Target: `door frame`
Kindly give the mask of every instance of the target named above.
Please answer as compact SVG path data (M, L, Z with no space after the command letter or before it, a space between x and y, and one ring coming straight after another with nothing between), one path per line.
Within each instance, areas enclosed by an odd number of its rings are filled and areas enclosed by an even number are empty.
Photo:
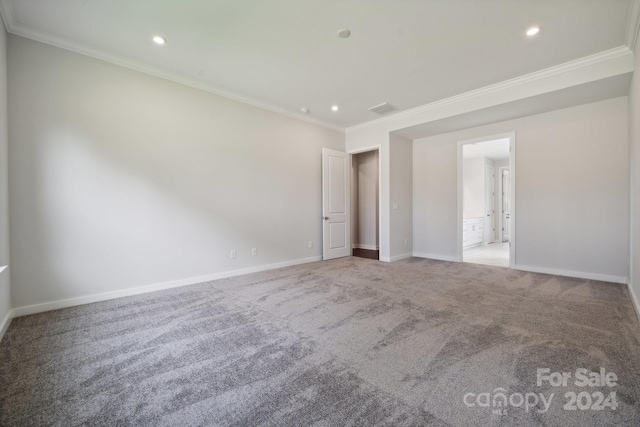
M502 189L503 191L502 174L503 170L509 170L509 175L511 180L511 170L510 166L503 166L499 168L500 180L498 185L499 189L499 201L498 203L500 208L499 223L499 242L504 242L502 226L503 218L503 212L502 210L503 206L503 202Z
M350 172L353 166L353 155L374 151L378 151L378 246L379 256L378 260L380 260L382 232L382 166L381 145L375 145L371 146L348 151L350 166ZM353 183L354 177L351 175L349 182L349 192L353 187ZM349 220L352 223L349 225L353 226L352 216L351 212ZM353 242L351 242L351 255L353 255Z
M509 233L510 237L509 246L509 268L514 268L516 264L516 201L515 197L516 179L516 133L514 131L500 134L496 134L467 140L458 141L457 146L457 221L456 246L457 250L456 255L456 261L463 262L463 247L462 240L463 218L463 146L465 145L490 141L508 138L510 150L509 159L509 163L511 182L510 197L511 195L511 220Z
M490 205L491 213L491 229L489 241L485 243L484 238L487 234L483 233L483 245L487 245L496 242L496 235L495 230L497 223L496 224L495 209L496 204L495 191L495 167L491 165L488 165L485 160L485 180L487 177L487 170L491 169L492 173L490 182L491 184L490 188L492 193L491 195L491 199L493 203ZM485 192L487 187L487 183L485 181ZM486 205L485 207L485 217L486 215ZM486 193L485 195L485 203L486 201Z

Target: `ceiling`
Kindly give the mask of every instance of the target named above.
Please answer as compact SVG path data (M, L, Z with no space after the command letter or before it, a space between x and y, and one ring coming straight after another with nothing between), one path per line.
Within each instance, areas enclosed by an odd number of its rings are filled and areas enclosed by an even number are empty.
M504 160L509 158L509 137L501 139L463 145L463 158L467 159L485 157L495 161Z
M469 113L462 114L431 121L392 132L408 139L414 140L495 123L534 115L552 111L624 96L628 94L631 81L631 72L615 76L577 85L543 94L505 103L489 108L475 110Z
M2 13L10 32L148 72L253 104L341 129L380 118L366 109L387 101L402 111L624 45L628 37L631 0L320 0L191 0L169 1L147 0L0 0ZM536 37L528 38L524 31L534 24L542 29ZM165 46L157 46L151 40L154 35L162 35L168 40ZM348 28L352 35L345 39L337 37L337 30ZM331 105L339 105L339 112L331 112ZM311 111L305 115L299 111L303 106Z

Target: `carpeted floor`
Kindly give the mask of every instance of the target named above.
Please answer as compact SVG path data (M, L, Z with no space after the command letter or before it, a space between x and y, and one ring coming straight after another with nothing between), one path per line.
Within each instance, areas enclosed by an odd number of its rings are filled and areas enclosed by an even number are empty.
M0 346L0 426L82 425L130 426L313 426L426 426L640 426L640 326L624 285L514 271L497 267L412 258L390 264L352 257L264 272L14 319ZM583 387L576 384L576 368L599 371L601 367L618 375L615 386ZM572 374L566 385L536 384L538 367ZM581 395L575 410L565 410L572 391ZM614 411L597 393L607 397L615 391L618 406ZM536 394L552 400L547 410ZM508 402L499 407L501 391Z

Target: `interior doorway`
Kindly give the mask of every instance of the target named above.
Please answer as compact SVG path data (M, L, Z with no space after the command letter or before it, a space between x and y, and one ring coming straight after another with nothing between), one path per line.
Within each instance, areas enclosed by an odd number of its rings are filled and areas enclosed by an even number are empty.
M513 267L515 259L515 247L513 243L514 227L513 190L514 148L515 134L511 133L467 141L459 142L458 180L458 216L459 224L458 251L459 261L505 267Z
M351 231L351 237L353 256L379 260L380 218L380 160L378 148L351 154L351 220L352 224Z

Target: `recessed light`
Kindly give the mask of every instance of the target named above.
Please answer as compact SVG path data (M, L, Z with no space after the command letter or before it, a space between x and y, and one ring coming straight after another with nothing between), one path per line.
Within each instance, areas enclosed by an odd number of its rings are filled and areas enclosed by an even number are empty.
M530 37L535 35L539 33L540 29L539 27L535 26L530 28L526 31L526 35Z
M335 105L331 107L331 109L333 112L337 112L339 109L340 108L336 105Z
M337 33L337 35L341 38L348 38L350 35L350 30L346 29L340 29Z
M166 39L160 36L154 36L153 39L154 42L159 45L163 45L166 43Z
M307 114L311 111L307 108L303 108L305 107L301 108L300 107L300 111L305 114Z

